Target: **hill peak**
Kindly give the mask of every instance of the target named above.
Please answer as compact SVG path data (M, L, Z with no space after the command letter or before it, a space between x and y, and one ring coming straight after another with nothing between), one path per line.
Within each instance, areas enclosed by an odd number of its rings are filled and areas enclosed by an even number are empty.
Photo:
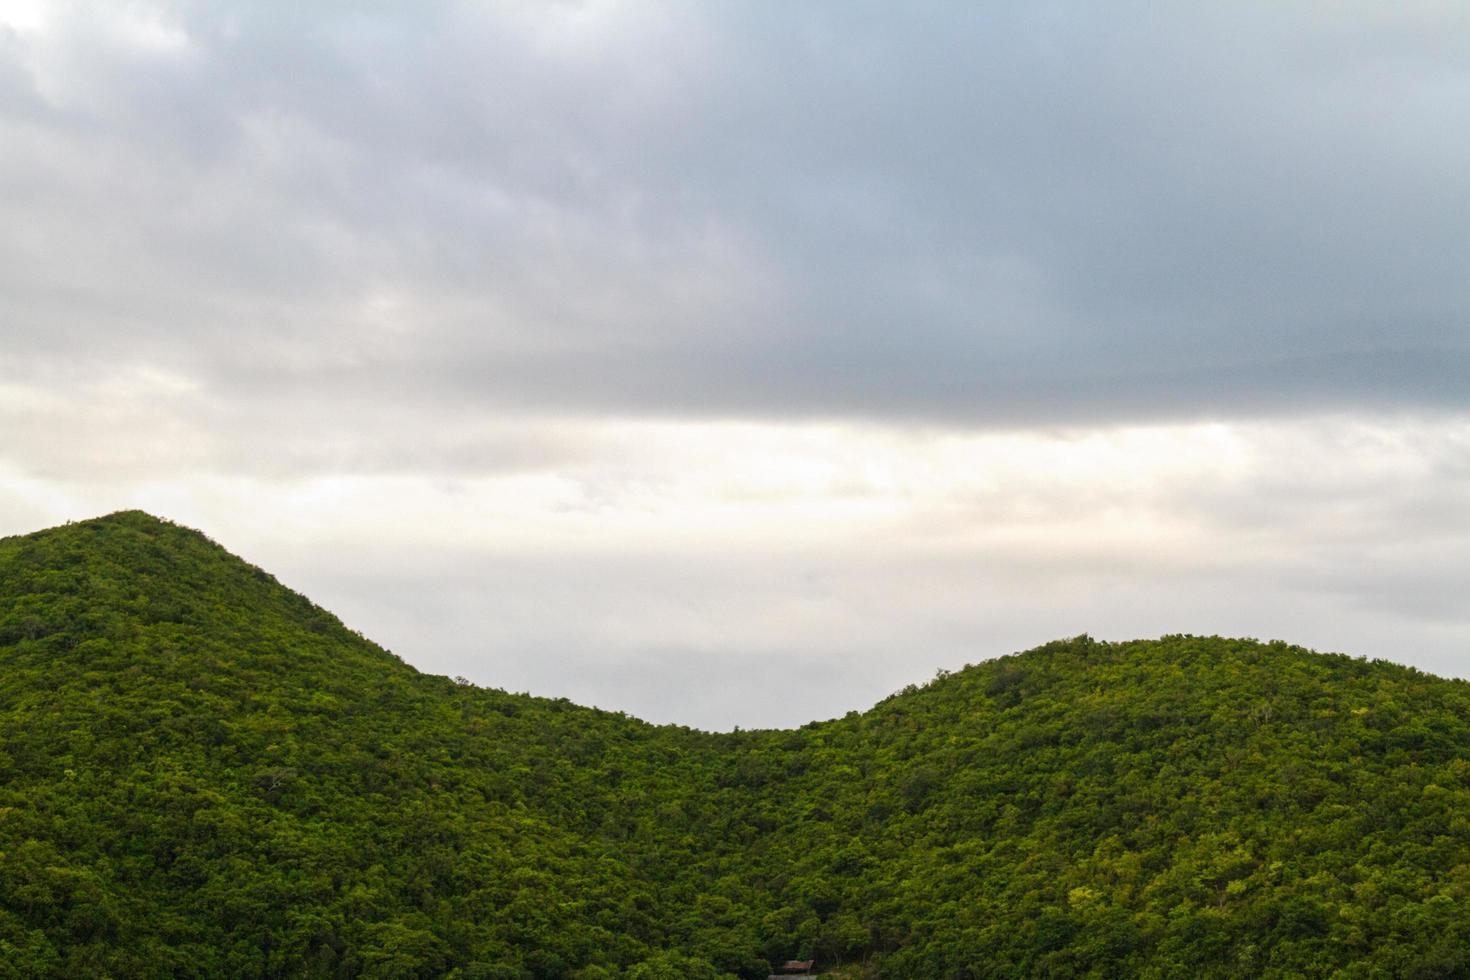
M203 533L140 509L123 509L94 517L77 520L69 520L62 524L5 538L0 540L25 540L67 535L87 531L95 532L104 530L124 528L155 533L165 528L208 539Z
M47 610L46 617L30 616L18 635L69 637L53 645L65 657L76 645L71 638L79 622L107 625L111 639L162 622L214 629L227 623L242 647L258 646L262 637L304 627L315 636L331 636L341 656L397 659L344 627L336 617L280 583L266 571L233 554L203 533L135 508L0 540L0 604ZM0 645L8 633L0 628Z
M101 523L136 523L170 526L178 526L173 522L141 509L133 508L115 511L80 523L89 523L94 521Z

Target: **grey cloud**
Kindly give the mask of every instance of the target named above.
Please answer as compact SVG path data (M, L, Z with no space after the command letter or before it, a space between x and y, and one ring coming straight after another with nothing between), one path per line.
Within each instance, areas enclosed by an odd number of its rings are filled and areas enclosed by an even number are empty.
M158 364L199 379L248 419L255 398L288 400L329 427L333 402L392 392L428 426L443 411L907 417L994 425L1404 407L1464 408L1470 387L1470 146L1458 97L1470 77L1470 20L1445 8L1183 7L784 5L481 8L477 6L191 5L161 7L156 18L189 44L151 48L73 14L40 36L11 32L0 46L0 179L2 328L14 372L63 356L100 375L122 364Z

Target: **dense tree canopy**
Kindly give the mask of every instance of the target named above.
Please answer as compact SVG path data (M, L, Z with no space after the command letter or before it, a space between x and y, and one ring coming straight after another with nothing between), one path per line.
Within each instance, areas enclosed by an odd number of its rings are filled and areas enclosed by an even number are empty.
M0 976L274 976L543 978L765 977L770 962L800 955L886 977L1347 975L1464 976L1470 967L1470 686L1397 666L1248 641L1180 636L1115 645L1080 637L968 668L893 696L867 712L794 730L710 734L421 674L197 533L131 511L0 543Z

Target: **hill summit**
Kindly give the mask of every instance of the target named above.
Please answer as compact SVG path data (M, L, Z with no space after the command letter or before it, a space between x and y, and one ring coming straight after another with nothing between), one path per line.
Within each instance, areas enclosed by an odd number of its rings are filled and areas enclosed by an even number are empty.
M894 695L866 712L793 730L711 734L421 674L200 534L134 511L0 541L0 976L762 978L782 960L816 958L818 969L877 977L1334 975L1448 977L1470 974L1470 686L1391 664L1320 655L1286 644L1184 636L1116 644L1078 637L976 665Z

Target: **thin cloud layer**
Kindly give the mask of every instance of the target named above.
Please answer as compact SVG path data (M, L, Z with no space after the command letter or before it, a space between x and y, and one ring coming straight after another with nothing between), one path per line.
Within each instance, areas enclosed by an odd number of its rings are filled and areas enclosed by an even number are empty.
M460 478L385 473L297 480L175 476L106 484L28 479L0 469L0 532L24 530L121 506L139 506L204 529L425 670L703 727L785 725L859 709L932 673L1081 632L1116 639L1184 632L1259 636L1416 664L1442 674L1463 675L1470 628L1462 607L1470 569L1470 421L1337 419L1332 421L1107 428L1067 433L968 434L942 429L687 423L590 423L552 464Z

